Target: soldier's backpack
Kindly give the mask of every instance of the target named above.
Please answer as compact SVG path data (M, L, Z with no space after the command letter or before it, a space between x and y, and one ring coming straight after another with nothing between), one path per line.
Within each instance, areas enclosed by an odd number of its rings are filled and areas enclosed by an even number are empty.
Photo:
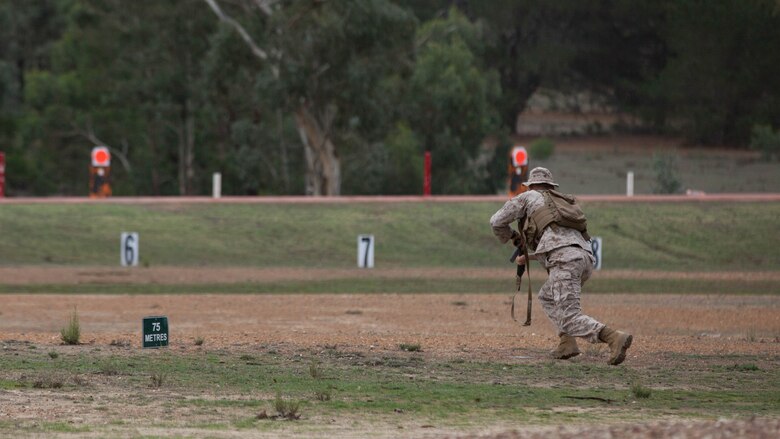
M533 250L536 248L546 227L553 223L560 226L572 228L579 231L585 240L591 240L587 230L587 220L584 213L578 204L576 198L572 195L559 192L555 190L544 190L539 192L544 196L544 206L536 210L533 214L528 216L523 226L523 232L527 242Z

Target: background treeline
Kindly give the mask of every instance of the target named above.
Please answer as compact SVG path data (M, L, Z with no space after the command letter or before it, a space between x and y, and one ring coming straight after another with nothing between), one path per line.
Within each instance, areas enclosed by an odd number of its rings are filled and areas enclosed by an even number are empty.
M208 194L213 171L222 173L225 194L386 194L421 193L423 151L432 150L435 163L433 186L435 193L494 193L504 182L508 139L530 96L541 87L573 93L587 91L642 121L643 131L680 134L698 143L746 145L755 129L780 128L780 7L775 0L593 0L424 0L0 0L0 150L6 151L9 195L86 194L88 154L93 144L111 147L114 193L118 195Z

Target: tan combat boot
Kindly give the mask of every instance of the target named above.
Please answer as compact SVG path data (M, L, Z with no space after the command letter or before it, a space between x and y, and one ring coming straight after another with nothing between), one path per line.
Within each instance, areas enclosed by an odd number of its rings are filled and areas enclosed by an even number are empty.
M556 350L551 353L552 358L557 359L568 359L576 356L580 354L576 340L576 338L566 334L560 334L560 342Z
M608 344L611 350L611 355L608 364L613 365L617 365L621 363L625 360L626 352L631 345L633 339L632 335L619 331L617 331L605 326L599 333L599 340Z

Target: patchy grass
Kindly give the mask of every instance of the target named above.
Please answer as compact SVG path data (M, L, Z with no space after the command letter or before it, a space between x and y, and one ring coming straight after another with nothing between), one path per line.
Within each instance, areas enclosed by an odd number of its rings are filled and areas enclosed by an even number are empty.
M20 350L18 355L0 357L0 389L15 389L5 396L44 404L47 398L35 398L36 392L53 391L77 402L95 393L94 387L72 386L33 386L33 380L67 371L73 375L101 374L100 392L111 394L112 434L149 421L162 409L171 420L158 425L162 432L182 427L205 431L228 428L272 430L282 434L298 427L304 432L326 428L330 419L359 420L364 429L371 425L444 425L465 430L500 424L538 425L664 419L670 415L687 418L758 416L780 417L780 379L775 370L776 358L755 356L705 356L660 354L655 363L633 367L612 367L586 360L572 362L536 361L527 363L471 361L462 359L434 360L403 354L370 354L329 349L313 351L283 351L254 350L250 353L219 350L192 353L162 352L114 355L94 350L61 354L54 363L45 352ZM12 435L28 430L30 424L0 424L0 435ZM78 431L102 431L103 426L62 419ZM166 390L161 400L158 387L149 387L149 378L159 374ZM297 419L296 427L286 427L272 420ZM118 374L102 374L106 363L115 365ZM140 405L149 409L142 412L122 410ZM33 377L25 384L14 379L19 376ZM312 364L329 374L312 373ZM161 378L175 375L175 381Z

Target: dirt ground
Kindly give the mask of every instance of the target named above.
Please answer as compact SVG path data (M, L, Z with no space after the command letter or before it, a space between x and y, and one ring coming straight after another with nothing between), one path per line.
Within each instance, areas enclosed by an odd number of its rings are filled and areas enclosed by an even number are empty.
M120 340L140 345L141 318L150 315L165 315L170 319L171 345L192 346L193 339L203 337L211 347L282 343L305 348L335 344L355 350L396 350L400 343L420 343L429 356L507 359L524 351L541 353L556 343L556 334L535 300L533 325L526 329L509 318L510 294L347 294L239 295L213 294L183 295L91 295L0 294L0 340L23 340L47 344L59 344L59 333L75 306L81 319L84 343L101 345ZM586 294L583 298L584 312L611 326L633 332L636 338L629 361L650 362L656 352L769 354L780 355L780 298L767 295L700 295ZM165 267L130 270L95 267L0 267L0 282L10 284L180 283L187 284L376 276L388 278L443 277L473 278L500 276L506 273L487 269L445 269L431 270L387 269L371 271L310 269L188 268ZM689 278L780 280L780 272L735 273L685 273L612 271L595 274L604 277ZM524 315L525 302L521 299L519 314Z
M401 343L420 344L426 357L475 359L517 363L538 363L557 342L556 334L535 300L532 326L525 328L509 317L510 294L213 294L136 295L0 294L0 343L13 348L17 342L31 342L43 349L81 348L61 346L59 330L66 325L74 306L78 311L84 345L107 348L112 345L141 346L141 319L146 316L165 315L170 320L171 350L186 352L196 349L195 338L203 338L205 347L241 351L271 345L293 350L337 346L339 350L379 354L396 354ZM601 294L583 296L583 311L614 327L634 333L635 339L624 367L653 365L660 353L762 355L774 363L780 353L780 298L768 295L700 295ZM83 268L34 269L0 268L0 281L6 284L87 283L211 283L228 279L237 282L355 276L354 270L313 270L193 269L161 268L134 270ZM780 420L687 421L643 424L582 427L572 430L561 427L533 427L514 432L505 425L483 437L508 438L570 437L775 437L780 431ZM0 390L0 421L33 417L62 416L82 422L100 413L58 412L72 406L49 394L37 399L28 392ZM603 276L686 277L741 278L777 280L779 273L702 273L612 272ZM416 277L413 270L383 270L384 277ZM459 277L485 277L489 270L458 270ZM424 271L425 276L451 276L453 270ZM443 437L452 432L429 430L422 437ZM606 362L607 351L588 352L588 356L601 355ZM520 315L525 316L525 300L520 300ZM165 431L148 430L144 434L170 434ZM185 436L198 432L176 431Z

